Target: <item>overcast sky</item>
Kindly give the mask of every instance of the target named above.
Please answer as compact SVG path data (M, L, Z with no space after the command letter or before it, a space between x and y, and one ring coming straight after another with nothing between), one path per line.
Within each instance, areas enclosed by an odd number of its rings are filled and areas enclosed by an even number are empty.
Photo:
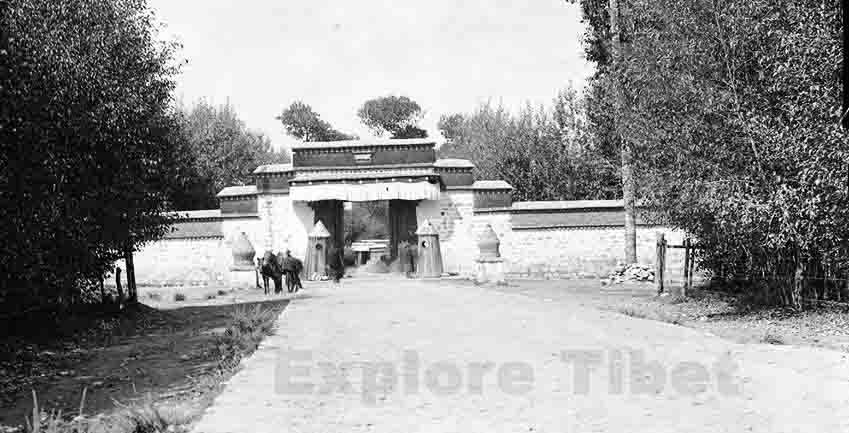
M249 128L266 133L276 146L292 143L274 117L288 104L299 99L311 105L326 120L342 131L369 135L356 116L357 109L366 99L392 94L409 96L420 104L426 112L422 125L434 136L439 135L435 126L440 114L470 111L488 98L515 109L526 100L536 103L547 103L571 81L581 88L592 70L583 57L579 39L583 31L578 8L561 0L360 0L356 1L304 0L150 0L160 20L166 25L165 36L177 38L184 46L180 55L188 61L180 77L177 96L188 104L202 97L216 104L230 101Z

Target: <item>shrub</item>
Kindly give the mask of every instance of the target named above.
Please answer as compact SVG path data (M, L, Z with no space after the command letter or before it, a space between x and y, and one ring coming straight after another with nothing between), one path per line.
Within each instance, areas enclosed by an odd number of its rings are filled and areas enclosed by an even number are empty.
M216 299L217 295L216 293L210 293L206 295L206 299L208 300L211 300Z
M180 292L178 292L174 294L174 301L177 302L181 302L186 300L186 295Z

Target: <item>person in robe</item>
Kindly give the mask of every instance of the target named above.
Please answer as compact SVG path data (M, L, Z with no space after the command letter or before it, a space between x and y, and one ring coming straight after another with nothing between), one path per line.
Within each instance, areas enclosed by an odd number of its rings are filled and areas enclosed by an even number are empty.
M337 285L344 276L343 250L334 244L329 249L327 255L327 262L328 274L333 280Z

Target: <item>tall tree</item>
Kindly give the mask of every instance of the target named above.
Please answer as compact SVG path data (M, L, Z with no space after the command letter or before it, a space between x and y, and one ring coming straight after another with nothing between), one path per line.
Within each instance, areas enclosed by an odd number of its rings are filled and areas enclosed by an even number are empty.
M418 103L405 96L386 96L366 101L358 111L358 115L363 123L377 135L388 135L392 138L398 139L409 138L426 138L428 133L417 125L422 116L422 110Z
M126 257L142 245L162 235L171 223L168 213L172 192L183 187L180 125L171 100L177 66L173 60L175 44L160 42L152 13L144 0L30 0L5 2L0 19L0 119L0 217L10 229L0 233L0 293L7 305L33 297L47 302L68 302L90 293L115 261Z
M611 70L612 78L609 82L612 86L615 104L614 130L621 147L621 172L624 209L625 237L625 259L627 263L637 263L636 242L636 209L635 204L636 196L636 179L634 173L632 141L625 128L625 119L627 119L628 101L626 94L626 86L622 77L621 71L624 66L623 27L623 11L627 11L627 0L609 0L610 32L612 36L611 55L612 61Z
M185 124L186 137L196 176L191 188L192 196L184 197L180 208L185 210L211 208L217 205L216 194L223 188L230 185L245 185L251 181L251 173L259 164L280 163L288 161L287 155L282 152L275 152L268 137L248 129L231 105L215 106L201 99L189 110L185 110Z
M327 122L320 118L320 115L313 110L311 106L300 101L295 101L275 118L281 121L287 133L291 136L306 142L317 142L350 140L358 138L354 135L346 134L335 129Z
M700 265L718 277L745 276L751 280L750 291L763 299L799 307L803 297L821 297L825 288L833 297L837 289L804 283L807 277L818 281L830 276L849 276L849 217L845 162L849 157L849 139L841 127L841 19L832 0L777 1L755 0L718 2L710 0L629 0L628 18L640 24L640 32L628 32L627 55L616 75L631 89L639 89L639 98L630 98L627 111L610 110L623 118L634 152L642 187L641 196L661 218L661 222L695 235L703 248L699 255ZM615 105L615 96L600 90L591 102L605 109Z

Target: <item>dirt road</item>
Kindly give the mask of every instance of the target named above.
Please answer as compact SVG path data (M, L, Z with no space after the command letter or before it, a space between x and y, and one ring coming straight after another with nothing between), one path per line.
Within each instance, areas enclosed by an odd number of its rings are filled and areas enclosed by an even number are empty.
M565 298L539 298L455 283L385 280L346 280L341 287L325 286L314 289L311 297L294 301L279 318L277 335L268 338L194 428L203 433L246 432L686 432L849 432L849 354L818 349L738 344L691 329L587 308Z

